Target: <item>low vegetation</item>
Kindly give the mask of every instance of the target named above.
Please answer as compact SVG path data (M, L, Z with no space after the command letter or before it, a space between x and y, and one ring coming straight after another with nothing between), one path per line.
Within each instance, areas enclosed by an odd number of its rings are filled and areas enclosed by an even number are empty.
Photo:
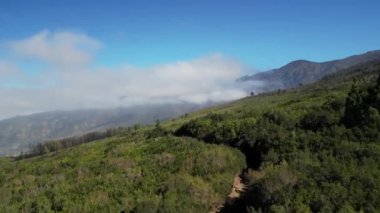
M372 63L357 67L326 77L320 82L295 89L251 96L238 101L188 114L180 118L150 126L126 128L103 135L94 134L82 140L73 138L41 144L24 159L0 158L0 211L7 212L208 212L219 207L221 212L337 212L379 212L380 205L380 65ZM234 176L240 172L246 188L234 202L220 206L230 192Z
M278 107L262 113L250 111L236 113L212 114L195 119L183 125L174 133L178 136L188 136L197 138L213 144L222 144L239 148L246 156L247 164L250 169L244 175L249 188L242 195L238 205L244 205L247 211L256 212L376 212L380 210L380 142L380 74L376 82L361 84L355 80L351 82L352 86L346 96L318 96L324 99L322 103L317 102L311 107L298 108L302 113L288 113L293 110L294 104L309 99L291 100L291 104L279 104ZM229 208L232 212L234 207Z
M109 138L100 142L81 145L77 147L38 157L13 162L1 161L0 168L0 211L6 212L121 212L207 212L222 203L229 192L234 175L240 171L245 166L244 157L239 151L224 146L208 145L190 138L163 137L152 139L147 139L140 133L133 131L126 136Z

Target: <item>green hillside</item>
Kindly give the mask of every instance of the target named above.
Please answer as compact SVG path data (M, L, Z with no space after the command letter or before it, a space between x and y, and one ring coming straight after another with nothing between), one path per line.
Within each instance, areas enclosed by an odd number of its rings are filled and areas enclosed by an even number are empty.
M380 64L371 63L357 66L326 77L322 81L293 90L276 92L248 98L210 110L198 113L198 117L180 125L175 131L176 136L191 136L210 143L227 145L238 148L246 155L248 168L242 175L247 188L235 202L224 207L223 212L355 212L378 212L380 208L380 132Z
M224 146L208 145L189 138L164 137L147 140L139 133L127 134L123 136L118 136L43 156L14 162L3 160L0 165L0 212L54 212L58 211L69 212L131 212L179 212L206 212L223 202L225 195L229 193L233 177L245 164L243 155L238 151Z
M90 142L86 140L65 141L55 141L38 147L26 159L15 159L3 158L0 162L0 211L7 212L208 212L217 208L223 212L380 212L380 77L380 64L370 63L353 67L326 77L316 83L287 91L283 90L249 97L230 103L184 115L179 118L158 123L154 126L133 127L113 132L112 137ZM239 172L246 187L237 197L221 206L231 190L233 179Z

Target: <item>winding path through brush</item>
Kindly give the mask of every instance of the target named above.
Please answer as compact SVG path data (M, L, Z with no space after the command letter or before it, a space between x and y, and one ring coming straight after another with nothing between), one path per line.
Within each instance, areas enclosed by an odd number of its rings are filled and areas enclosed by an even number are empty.
M225 205L231 205L235 202L234 201L240 198L242 192L244 192L246 188L246 184L244 184L242 179L241 176L241 172L240 174L236 174L234 178L233 185L231 191L227 197L224 203L219 206L215 209L210 212L211 213L216 213L223 212Z

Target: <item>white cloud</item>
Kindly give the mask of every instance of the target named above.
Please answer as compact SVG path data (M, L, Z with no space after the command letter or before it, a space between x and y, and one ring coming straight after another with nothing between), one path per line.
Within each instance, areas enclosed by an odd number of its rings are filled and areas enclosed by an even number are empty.
M83 34L76 34L68 32L62 32L52 33L45 30L29 38L22 40L9 42L9 46L11 50L20 55L26 57L44 60L44 61L52 63L59 66L65 66L74 67L87 64L91 61L91 55L92 51L100 47L100 42Z
M214 54L193 60L176 62L145 68L137 68L126 65L117 68L99 67L95 68L91 61L94 49L99 47L100 42L85 35L66 32L53 33L44 31L29 38L19 41L12 41L10 47L12 52L16 52L20 58L13 62L17 64L23 57L50 62L51 66L40 72L39 76L29 80L29 88L12 88L0 86L0 95L2 99L0 106L0 118L18 114L22 114L40 111L63 109L92 108L104 108L124 106L137 104L171 102L182 102L203 103L211 101L226 101L243 97L247 94L239 86L235 80L241 76L243 68L239 62L218 54ZM45 85L40 87L34 87L34 85ZM2 71L0 62L0 76ZM2 70L13 70L7 68Z
M5 60L0 60L0 85L3 85L4 87L11 86L15 87L16 86L20 86L20 85L24 79L24 76L22 72L16 65Z
M241 66L237 62L219 55L213 55L194 60L173 63L150 68L145 70L137 69L134 70L128 69L118 72L126 74L125 79L126 83L124 87L125 92L129 92L129 96L148 97L152 98L169 97L185 101L189 99L196 100L196 96L209 99L213 96L210 94L216 90L222 91L230 89L234 80L240 76ZM202 102L200 99L195 102ZM203 100L207 102L211 100Z
M0 60L0 79L4 80L6 78L17 76L21 74L21 72L17 66L16 65L5 60Z

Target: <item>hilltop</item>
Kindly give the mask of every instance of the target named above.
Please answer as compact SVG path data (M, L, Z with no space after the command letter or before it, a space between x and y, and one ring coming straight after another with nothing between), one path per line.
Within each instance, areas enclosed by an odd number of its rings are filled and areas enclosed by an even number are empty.
M376 50L374 51L370 51L366 53L352 56L342 59L324 62L316 62L304 60L299 60L291 62L277 69L269 70L271 71L262 72L249 76L245 76L240 79L243 81L258 81L265 86L258 89L264 91L297 87L301 84L307 84L315 82L321 79L325 76L350 67L356 65L363 64L369 62L380 62L380 50Z

